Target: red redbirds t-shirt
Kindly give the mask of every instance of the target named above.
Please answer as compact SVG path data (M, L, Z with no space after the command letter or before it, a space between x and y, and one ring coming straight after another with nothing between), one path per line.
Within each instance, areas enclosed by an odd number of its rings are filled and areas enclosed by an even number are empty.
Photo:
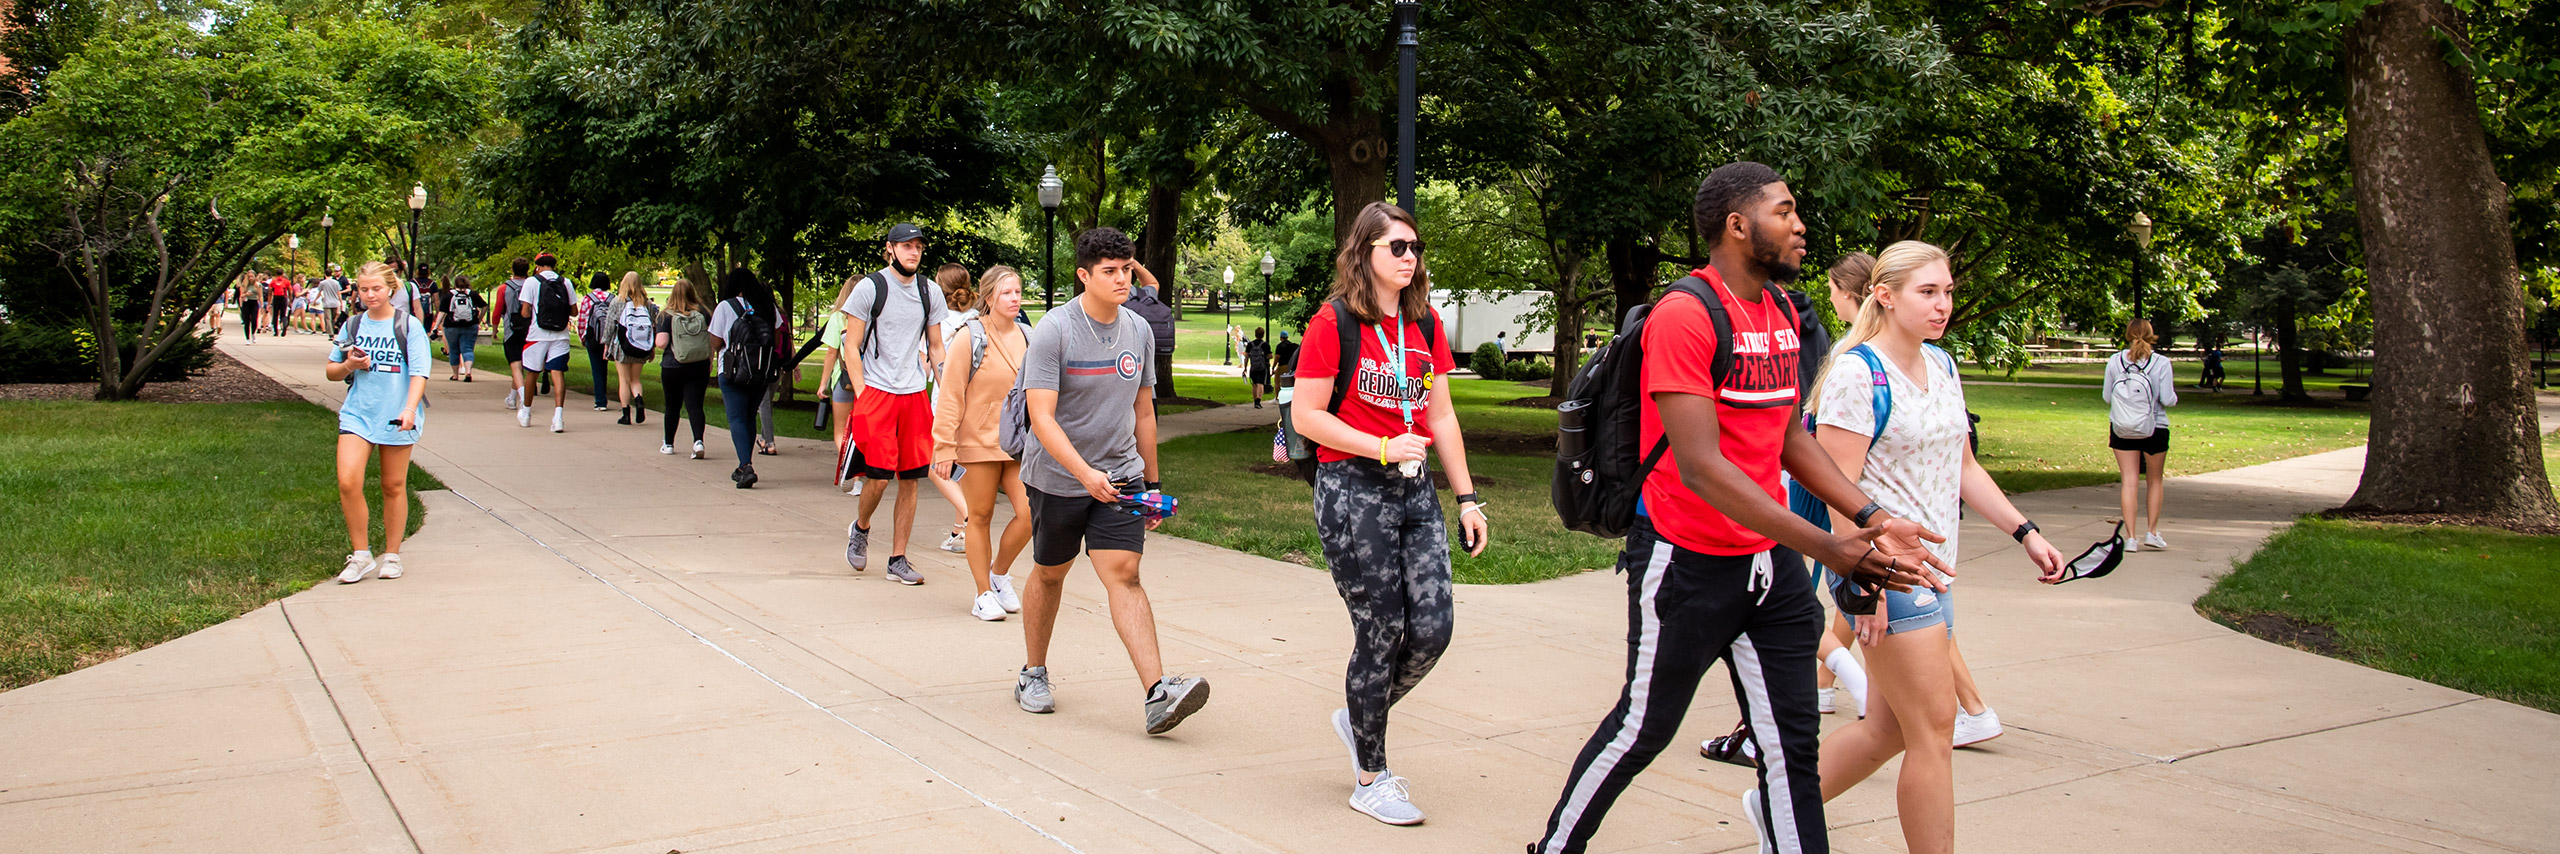
M1389 348L1380 344L1380 331L1391 345L1399 335L1392 325L1361 327L1357 375L1337 414L1349 426L1375 435L1392 436L1407 432L1397 400ZM1427 414L1429 394L1425 387L1426 380L1455 370L1446 330L1435 330L1433 339L1426 339L1420 322L1404 321L1403 342L1406 352L1404 393L1412 402L1412 433L1427 438L1432 436ZM1330 302L1316 313L1303 332L1296 376L1301 379L1333 377L1339 368L1339 332ZM1375 460L1375 454L1353 455L1319 444L1318 461L1326 462L1362 456ZM1292 405L1321 408L1327 401L1298 396ZM1440 321L1435 314L1423 320L1436 325Z
M1738 301L1711 267L1694 271L1725 304L1736 338L1727 386L1716 387L1711 368L1717 348L1713 323L1702 303L1685 293L1669 293L1654 306L1645 328L1640 425L1641 447L1649 450L1664 434L1654 395L1671 391L1715 398L1723 454L1781 505L1786 502L1780 483L1781 452L1797 395L1799 338L1789 307L1764 292L1758 304ZM1773 541L1727 517L1681 481L1675 452L1667 452L1643 484L1644 507L1656 530L1679 547L1711 555L1746 555L1772 548Z
M269 291L272 296L291 296L293 288L291 283L286 277L278 276L269 281Z

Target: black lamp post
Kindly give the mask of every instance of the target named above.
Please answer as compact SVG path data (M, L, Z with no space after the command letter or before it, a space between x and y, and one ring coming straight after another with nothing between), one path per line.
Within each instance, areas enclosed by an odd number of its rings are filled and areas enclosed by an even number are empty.
M2144 271L2142 262L2152 238L2154 227L2152 220L2145 213L2137 212L2127 227L2137 246L2133 267L2133 275L2135 295L2135 318L2145 318L2145 290Z
M1225 313L1225 352L1221 364L1232 365L1234 338L1232 331L1232 302L1231 293L1235 275L1232 266L1227 266L1223 274L1225 289L1221 294L1221 306Z
M414 280L419 274L419 253L418 249L420 216L427 202L427 193L422 184L413 185L413 189L407 198L407 203L412 215L409 232L408 263L408 276Z
M323 228L323 269L325 273L326 266L333 258L331 247L331 234L335 221L328 211L324 208L324 214L319 223Z
M298 234L287 234L288 254L289 258L288 265L293 272L295 278L299 278L299 270L298 255L299 241Z
M1270 278L1276 268L1276 260L1267 250L1260 262L1260 270L1264 279L1262 298L1262 328L1265 339L1269 339L1270 307Z
M1415 211L1415 116L1417 108L1418 22L1420 3L1416 0L1396 0L1394 6L1397 28L1397 46L1399 57L1398 153L1397 174L1398 204L1409 213Z
M1038 184L1037 194L1038 202L1044 210L1044 248L1043 301L1044 313L1053 308L1054 278L1054 221L1056 211L1063 199L1063 182L1056 173L1054 165L1045 167L1044 174Z

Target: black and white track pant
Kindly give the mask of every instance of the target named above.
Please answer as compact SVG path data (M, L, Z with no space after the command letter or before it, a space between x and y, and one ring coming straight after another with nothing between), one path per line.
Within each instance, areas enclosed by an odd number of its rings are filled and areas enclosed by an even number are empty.
M1823 854L1828 851L1818 772L1818 719L1813 668L1824 616L1800 555L1783 547L1752 555L1713 556L1681 548L1660 537L1649 520L1639 516L1618 562L1630 585L1627 681L1618 702L1580 752L1541 840L1530 849L1538 854L1581 852L1618 796L1675 736L1703 675L1719 657L1727 663L1736 697L1759 749L1763 828L1783 854Z
M1345 672L1346 700L1359 766L1369 772L1386 771L1385 734L1389 710L1427 675L1448 647L1454 630L1449 539L1434 486L1428 478L1408 478L1374 460L1352 459L1319 464L1314 492L1315 515L1327 565L1351 616L1355 646Z

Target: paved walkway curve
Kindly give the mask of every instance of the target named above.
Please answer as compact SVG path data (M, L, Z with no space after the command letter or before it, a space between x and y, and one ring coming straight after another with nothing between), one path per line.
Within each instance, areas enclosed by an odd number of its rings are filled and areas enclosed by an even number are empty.
M1437 672L1398 709L1393 755L1431 823L1388 829L1343 807L1349 773L1326 719L1338 702L1347 620L1325 575L1169 537L1151 540L1147 567L1169 669L1211 677L1216 700L1168 738L1140 734L1139 692L1088 572L1071 581L1054 659L1060 712L1020 714L1008 698L1020 627L970 620L963 564L920 534L914 556L931 583L907 589L843 566L839 539L853 502L825 486L818 443L790 443L752 492L728 488L729 461L657 456L657 426L615 427L608 415L573 408L567 435L517 428L496 404L504 384L437 381L420 462L445 482L400 581L323 585L191 636L0 697L0 848L12 851L1189 851L1513 851L1536 834L1574 751L1612 700L1623 668L1623 588L1605 571L1522 587L1461 587L1458 641ZM2292 515L2338 502L2352 487L2361 455L2353 448L2177 482L2169 553L2138 555L2109 579L2043 589L2005 537L1970 523L1964 535L1965 651L2011 734L1958 757L1959 839L1976 851L2549 851L2560 836L2560 717L2256 641L2199 618L2190 605L2217 574ZM1679 747L1728 728L1737 716L1720 680L1710 679L1679 742L1624 798L1594 850L1749 850L1736 807L1752 776ZM1901 851L1888 769L1831 807L1836 851ZM2114 501L2107 488L2022 495L2020 502L2059 543L2096 540ZM298 336L222 347L320 401L339 389L320 380L316 339ZM928 497L918 528L931 531L950 511ZM1176 491L1227 487L1170 472Z

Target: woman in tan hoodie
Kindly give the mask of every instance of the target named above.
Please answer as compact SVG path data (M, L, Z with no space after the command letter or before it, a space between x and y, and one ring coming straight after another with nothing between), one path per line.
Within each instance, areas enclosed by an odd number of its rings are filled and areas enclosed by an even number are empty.
M951 479L956 467L967 504L966 556L978 591L970 613L982 620L996 621L1021 608L1006 572L1031 538L1031 524L1019 463L998 448L997 427L1003 402L1014 382L1028 344L1027 331L1014 321L1021 307L1022 278L1011 267L995 266L980 278L980 316L966 327L966 339L955 335L938 384L934 426L933 476ZM1014 514L998 540L990 525L997 491L1007 494Z

